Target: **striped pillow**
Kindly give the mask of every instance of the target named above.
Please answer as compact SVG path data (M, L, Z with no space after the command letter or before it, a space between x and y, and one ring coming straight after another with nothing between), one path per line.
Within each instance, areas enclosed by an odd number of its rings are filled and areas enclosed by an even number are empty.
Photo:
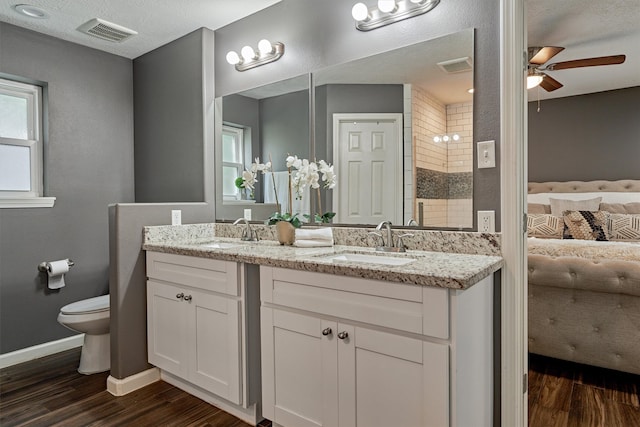
M570 210L563 213L564 226L563 239L570 239L591 240L600 241L608 241L609 237L607 224L607 220L610 214L604 211L576 211Z

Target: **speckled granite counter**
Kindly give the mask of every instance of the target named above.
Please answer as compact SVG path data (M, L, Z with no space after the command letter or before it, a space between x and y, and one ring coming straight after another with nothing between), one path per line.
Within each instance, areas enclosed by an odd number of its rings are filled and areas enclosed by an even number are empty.
M143 250L248 263L340 275L455 289L466 289L501 268L503 261L499 255L482 255L416 250L410 250L405 253L395 254L377 252L371 247L344 245L335 245L331 247L301 248L281 245L274 240L262 240L258 242L243 242L236 238L220 237L220 233L216 233L216 224L199 224L192 226L185 226L182 230L177 227L145 227L145 239ZM346 252L389 257L412 258L416 261L400 266L330 260L327 256ZM238 245L222 249L205 246L213 242L225 242Z

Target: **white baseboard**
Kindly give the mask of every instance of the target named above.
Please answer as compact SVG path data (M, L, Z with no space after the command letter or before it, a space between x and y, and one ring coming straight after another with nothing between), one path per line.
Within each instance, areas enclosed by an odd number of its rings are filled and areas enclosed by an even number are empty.
M107 379L107 391L115 396L122 396L132 392L160 380L160 370L154 367L123 379L119 379L115 378L110 375Z
M0 355L0 369L39 358L82 346L84 338L84 334L80 334L58 340L57 340L18 350L8 353Z
M261 415L261 411L256 403L247 408L237 405L207 391L169 373L161 370L161 379L166 382L194 396L199 398L236 417L252 425L256 425L264 419Z

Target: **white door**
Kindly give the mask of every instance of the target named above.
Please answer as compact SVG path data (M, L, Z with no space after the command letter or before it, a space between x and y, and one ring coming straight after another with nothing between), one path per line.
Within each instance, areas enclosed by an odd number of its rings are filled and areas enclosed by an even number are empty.
M187 357L188 351L188 340L186 335L187 327L188 306L183 302L184 290L178 287L149 280L147 284L147 310L148 362L162 369L184 378L188 371Z
M344 324L338 324L338 337L346 337L338 340L338 349L339 423L341 427L434 426L449 426L449 354L448 345L426 342L416 339Z
M333 208L336 213L335 223L364 224L372 224L387 220L398 225L402 225L403 193L402 114L390 113L361 113L357 114L333 114L333 154L338 183L333 196Z
M336 354L336 323L313 317L280 310L261 307L262 379L263 415L279 425L305 427L338 427L337 359Z
M185 292L186 298L185 304L189 306L190 312L187 334L190 342L190 368L189 380L193 383L236 404L241 404L241 392L240 385L241 379L240 360L241 356L240 339L240 302L234 299L206 293L190 290Z

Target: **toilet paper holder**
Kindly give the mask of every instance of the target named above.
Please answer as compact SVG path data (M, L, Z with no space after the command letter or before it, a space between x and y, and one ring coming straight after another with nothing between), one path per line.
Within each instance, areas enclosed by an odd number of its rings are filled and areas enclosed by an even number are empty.
M48 272L49 270L47 264L47 262L40 262L42 263L38 264L38 270L42 272ZM69 267L71 267L75 265L74 261L73 261L69 259L67 262Z

